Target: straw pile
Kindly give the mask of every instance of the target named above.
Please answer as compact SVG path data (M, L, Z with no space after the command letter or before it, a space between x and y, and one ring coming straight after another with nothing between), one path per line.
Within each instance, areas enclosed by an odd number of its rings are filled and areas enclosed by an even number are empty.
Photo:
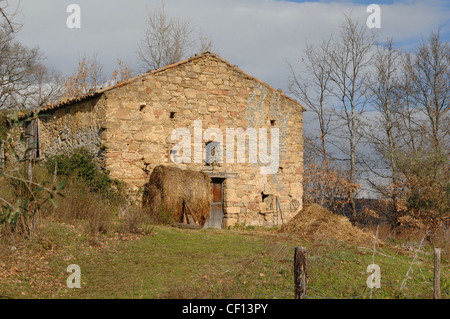
M281 227L281 231L287 233L295 234L299 236L303 239L315 241L317 240L334 239L340 241L358 244L371 244L374 240L373 236L353 226L347 218L343 216L336 215L321 206L317 204L310 204L305 206L302 210L287 223Z
M201 172L185 170L173 167L169 167L160 165L154 168L144 192L143 202L143 206L148 209L149 214L155 217L162 217L166 219L168 217L174 222L183 222L184 213L191 215L198 224L203 227L210 213L211 192L210 187L210 180L209 176Z

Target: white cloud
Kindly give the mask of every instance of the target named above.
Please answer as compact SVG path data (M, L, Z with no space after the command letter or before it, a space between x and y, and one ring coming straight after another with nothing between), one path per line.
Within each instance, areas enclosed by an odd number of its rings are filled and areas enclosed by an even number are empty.
M166 7L169 13L177 17L190 20L212 38L222 57L239 66L247 72L267 82L275 87L286 89L288 70L285 59L294 62L302 51L307 41L318 42L327 37L332 32L338 32L339 25L343 20L343 12L350 12L364 24L367 17L366 6L340 2L308 2L302 3L268 0L264 1L254 0L166 0ZM160 1L135 0L127 2L115 0L101 0L91 1L83 0L61 1L46 0L34 1L22 1L22 14L24 18L24 26L18 37L27 45L39 45L48 58L47 63L65 72L69 72L75 68L79 55L85 52L89 54L96 53L105 66L105 71L111 72L118 56L129 61L135 61L135 52L137 44L142 35L145 22L146 6L159 6ZM449 9L439 1L409 1L404 3L389 5L381 5L382 19L381 38L392 36L399 41L420 40L420 34L427 35L440 24L448 22ZM80 5L82 13L82 28L78 30L69 30L64 23L68 15L65 8L71 3L76 3Z

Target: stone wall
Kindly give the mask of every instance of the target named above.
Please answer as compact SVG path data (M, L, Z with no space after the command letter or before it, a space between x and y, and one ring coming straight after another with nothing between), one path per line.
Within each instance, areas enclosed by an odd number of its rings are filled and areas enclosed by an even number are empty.
M153 168L159 164L172 165L189 169L206 171L212 176L225 178L224 190L225 206L225 226L233 225L237 222L248 225L272 225L281 222L282 216L271 212L275 207L272 194L280 197L284 221L290 218L291 202L295 198L301 206L303 162L302 112L299 104L265 84L245 74L226 62L211 56L204 56L139 79L122 87L117 88L106 93L106 124L105 139L106 157L104 164L113 177L121 179L136 188L144 186ZM227 163L224 155L224 163L207 166L203 163L194 163L195 149L191 149L191 163L175 164L170 159L171 151L179 140L172 140L171 136L175 129L186 129L194 142L195 123L200 122L204 133L209 128L215 128L222 132L225 144L226 128L256 129L263 128L278 128L280 143L280 163L275 175L261 174L262 164L248 162L248 140L246 146L247 155L245 163Z
M102 159L105 155L102 148L101 135L104 129L105 109L105 104L104 97L97 97L61 107L54 110L45 112L46 116L39 118L39 132L40 154L42 158L47 158L57 154L65 153L80 147L85 147Z
M302 108L298 103L264 83L248 75L215 55L206 54L156 71L150 75L138 77L126 84L105 91L98 97L66 106L50 112L51 116L40 123L40 134L41 152L48 156L83 145L100 155L104 167L110 171L111 176L122 180L134 188L142 188L147 182L153 168L161 164L177 166L182 168L205 171L211 176L224 178L224 193L225 227L238 223L248 225L272 225L287 221L291 216L293 199L301 206L303 166ZM246 156L243 163L237 163L237 148L234 152L234 161L227 161L225 145L223 162L207 165L202 161L196 162L199 150L191 147L190 163L175 163L171 161L175 145L180 142L181 138L171 139L175 128L191 137L191 144L195 139L194 134L200 125L203 133L213 128L222 133L225 144L226 130L241 128L246 133L265 127L269 133L269 155L272 138L271 129L279 129L280 161L273 174L265 174L261 170L266 164L261 162L249 163L249 141L246 139ZM279 197L283 216L275 213L275 197ZM215 139L204 137L200 145L204 149L206 141Z

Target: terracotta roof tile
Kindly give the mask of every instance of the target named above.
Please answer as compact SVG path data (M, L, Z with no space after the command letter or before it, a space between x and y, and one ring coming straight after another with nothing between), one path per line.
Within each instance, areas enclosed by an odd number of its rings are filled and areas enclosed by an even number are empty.
M100 89L94 92L89 93L78 97L75 97L59 101L59 102L41 108L41 112L49 111L57 109L61 107L69 105L75 103L84 101L93 98L113 89L127 85L136 81L139 79L154 75L176 67L207 56L210 56L224 63L231 68L240 73L245 77L252 80L256 81L270 89L280 94L284 97L296 103L301 107L302 111L306 110L299 102L293 99L287 95L275 89L268 84L248 74L236 66L231 64L231 63L215 54L209 51L206 51L189 58L168 65L158 69L147 72L125 81L119 83L115 85ZM31 114L34 112L32 110Z

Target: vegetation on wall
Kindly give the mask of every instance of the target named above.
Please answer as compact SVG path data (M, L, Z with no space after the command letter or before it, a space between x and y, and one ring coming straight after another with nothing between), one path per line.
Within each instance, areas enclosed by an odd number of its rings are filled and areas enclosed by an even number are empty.
M85 148L81 147L74 150L67 154L61 154L50 157L45 161L45 165L49 173L59 176L74 177L82 181L91 191L100 193L106 198L117 203L125 201L125 184L119 180L110 178L108 171L102 169L94 154Z
M0 140L0 144L2 152L0 159L0 182L9 188L9 192L3 191L0 194L0 226L6 224L9 229L27 237L31 237L35 229L35 215L43 209L47 209L47 202L56 206L55 197L62 194L60 192L64 187L66 181L62 181L58 184L51 183L50 181L44 179L38 180L33 179L32 168L32 152L36 146L29 142L29 138L23 128L25 124L37 118L40 111L35 112L32 116L28 115L20 117L17 111L13 111L11 118L6 117L6 125L7 130L3 130Z

